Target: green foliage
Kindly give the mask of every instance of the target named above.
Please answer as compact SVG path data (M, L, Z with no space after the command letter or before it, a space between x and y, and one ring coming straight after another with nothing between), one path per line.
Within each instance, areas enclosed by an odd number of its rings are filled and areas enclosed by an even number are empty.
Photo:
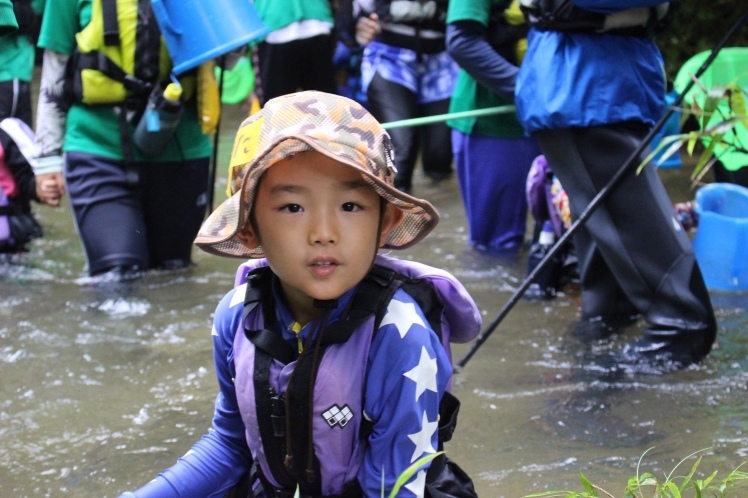
M748 136L748 114L746 103L748 93L734 82L727 85L707 88L699 81L694 80L699 92L703 92L702 98L693 98L692 103L681 110L684 117L693 116L699 124L700 130L664 137L639 166L638 172L659 153L663 153L654 166L658 166L677 153L685 144L687 153L693 157L698 142L702 142L704 147L694 168L692 179L696 185L716 161L721 152L729 150L748 153L748 143L742 143L739 136ZM743 128L739 134L738 128Z
M737 497L737 494L729 494L738 481L748 480L748 473L740 470L741 465L720 481L715 480L719 472L715 471L705 478L697 480L696 475L698 468L702 461L702 456L698 456L687 475L674 475L678 468L688 460L709 449L707 448L693 453L682 460L661 480L654 474L649 472L639 473L643 457L653 448L650 448L642 454L637 464L636 475L628 480L622 498L704 498L711 497L718 498ZM584 474L580 473L580 480L584 491L564 491L558 490L527 495L523 498L616 498L616 496L596 485L591 483ZM742 492L738 491L741 496L745 496L745 488Z

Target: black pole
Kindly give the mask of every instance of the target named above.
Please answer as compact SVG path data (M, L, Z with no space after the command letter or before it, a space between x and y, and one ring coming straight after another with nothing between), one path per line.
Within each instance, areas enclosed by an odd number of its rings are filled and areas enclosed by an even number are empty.
M458 373L467 363L477 350L488 338L520 299L537 275L561 249L564 245L581 227L634 165L638 165L637 160L645 149L675 110L681 105L684 97L690 90L698 79L711 64L717 55L748 15L748 11L744 11L716 46L683 91L669 108L623 165L603 188L598 193L579 217L554 245L544 257L525 279L509 300L505 304L495 318L479 336L468 351L453 369Z
M207 201L208 209L206 215L210 215L213 210L215 182L217 167L217 160L220 130L220 126L222 114L222 106L221 99L222 97L225 66L225 55L220 58L219 66L221 70L218 84L219 90L219 115L216 127L214 138L213 152L209 171L208 184L208 197Z

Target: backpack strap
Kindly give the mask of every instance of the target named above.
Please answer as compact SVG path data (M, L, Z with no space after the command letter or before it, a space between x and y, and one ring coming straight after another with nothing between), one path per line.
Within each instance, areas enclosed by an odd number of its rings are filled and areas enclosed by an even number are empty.
M161 47L161 32L155 16L152 10L151 0L138 0L138 20L136 28L135 62L134 71L135 77L141 80L150 82L159 80L159 63Z
M103 28L104 44L107 46L116 46L120 44L120 37L117 6L117 0L101 0L102 4L103 22Z
M278 396L269 381L270 375L270 366L275 357L286 364L293 360L293 352L291 346L267 329L256 331L243 326L245 335L255 347L254 373L253 378L258 426L267 462L275 479L286 489L294 489L297 483L288 473L283 463L285 454L285 425L283 421L285 414L285 408L282 396ZM271 272L268 267L262 267L250 273L247 278L247 283L242 321L243 325L247 316L257 305L270 301L263 298L270 293ZM281 347L279 341L287 346L286 351Z
M375 318L374 334L386 311L388 304L401 284L394 270L378 265L374 265L366 276L360 283L346 310L339 319L328 326L323 337L321 346L346 342L362 322L368 319L374 314Z
M129 90L138 95L148 96L153 87L152 83L140 79L127 73L103 53L95 50L87 53L75 52L73 55L74 61L71 66L79 70L90 69L99 71L110 78L123 84L127 90ZM82 93L82 89L76 89L78 94Z
M257 348L261 350L272 358L279 360L282 364L287 364L294 360L295 353L292 347L278 335L267 329L257 330L250 330L245 327L244 331L247 338ZM264 302L263 297L269 293L271 272L269 267L262 267L249 274L247 278L246 291L242 316L242 324L251 311L259 304Z

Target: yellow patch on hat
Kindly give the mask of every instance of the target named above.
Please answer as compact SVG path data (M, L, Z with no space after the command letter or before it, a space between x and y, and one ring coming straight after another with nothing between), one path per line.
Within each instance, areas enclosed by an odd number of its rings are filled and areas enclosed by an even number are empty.
M256 154L261 131L264 121L264 116L261 117L249 124L240 128L237 134L233 148L228 170L228 179L226 192L229 197L233 194L232 189L235 174L256 157Z

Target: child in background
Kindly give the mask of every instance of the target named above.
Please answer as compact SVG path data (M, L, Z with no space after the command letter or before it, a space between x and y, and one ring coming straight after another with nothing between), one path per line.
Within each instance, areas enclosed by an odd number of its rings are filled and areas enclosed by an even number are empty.
M27 244L32 240L42 236L42 229L34 217L31 208L31 200L55 206L59 205L62 186L58 184L58 177L54 175L35 176L31 166L31 159L33 155L34 133L23 121L17 118L6 118L0 121L0 253L17 253L27 251Z
M235 142L229 177L230 198L217 208L203 225L195 242L202 250L223 256L251 259L239 271L236 287L223 298L214 315L214 358L220 388L211 430L179 461L141 489L122 497L188 497L223 496L231 489L235 496L292 497L298 485L300 496L377 497L392 490L399 475L420 458L435 453L454 428L455 405L450 415L446 404L457 400L447 392L452 372L447 341L468 342L480 332L480 313L464 288L448 272L377 255L378 248L403 249L418 243L438 224L438 214L429 202L408 195L394 188L393 150L388 134L362 106L348 98L319 92L302 92L273 99L241 125ZM475 497L470 478L442 454L406 480L397 497L430 496L437 482L451 486L449 496ZM444 305L422 305L417 295L424 284L414 276L429 273ZM247 474L249 494L235 487Z

